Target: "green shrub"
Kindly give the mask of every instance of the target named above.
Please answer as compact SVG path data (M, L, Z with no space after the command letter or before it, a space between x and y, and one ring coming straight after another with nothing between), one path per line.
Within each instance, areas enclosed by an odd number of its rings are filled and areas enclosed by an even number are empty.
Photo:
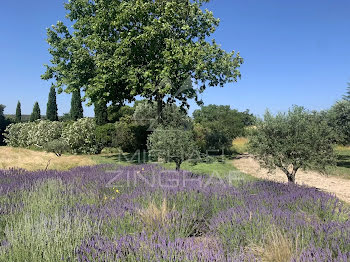
M4 137L3 133L5 132L6 128L11 122L9 119L6 119L3 113L5 106L0 104L0 144L1 146L4 142Z
M99 126L96 127L96 140L98 145L102 148L108 147L112 147L114 146L113 142L115 141L116 131L116 129L115 124L110 123L108 124L107 124Z
M337 135L337 142L344 145L350 145L350 101L344 100L340 101L338 101L328 112L328 120L329 124L335 131Z
M71 124L68 124L63 130L62 135L62 139L68 144L70 153L79 154L97 154L100 150L97 144L96 137L96 127L95 123L93 119L85 118L81 118Z
M116 133L115 140L113 144L117 147L121 148L125 152L134 152L137 150L141 150L146 149L147 145L147 135L148 135L146 126L140 125L133 121L131 117L123 117L120 121L116 123L115 127L116 129Z

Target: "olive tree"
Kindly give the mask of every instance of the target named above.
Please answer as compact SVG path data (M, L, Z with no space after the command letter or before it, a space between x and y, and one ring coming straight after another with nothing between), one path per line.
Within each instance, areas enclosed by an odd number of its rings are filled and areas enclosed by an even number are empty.
M289 182L295 183L295 178L296 174L299 169L310 169L317 170L323 173L326 172L328 166L334 165L335 161L335 156L333 148L334 136L332 129L327 125L327 121L318 113L314 112L310 112L301 107L295 106L287 112L289 113L279 113L275 116L271 115L267 110L263 120L258 121L256 128L252 130L249 145L250 152L259 160L262 165L272 171L279 167L286 175Z
M175 162L176 166L176 170L180 170L181 163L185 161L196 155L198 150L195 143L192 131L186 131L182 129L175 129L159 127L148 137L148 147L149 151L152 156L156 156L163 159L168 162Z

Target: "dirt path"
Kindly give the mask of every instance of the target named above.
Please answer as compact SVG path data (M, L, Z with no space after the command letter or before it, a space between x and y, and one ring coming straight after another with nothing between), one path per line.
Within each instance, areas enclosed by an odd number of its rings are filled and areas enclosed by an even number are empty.
M306 172L301 170L296 174L296 183L298 184L305 185L318 188L324 191L329 192L334 194L340 199L350 203L350 180L329 176L325 176L320 174L316 172L310 171ZM282 171L278 170L275 174L269 174L266 169L261 168L258 162L251 157L248 156L233 160L233 165L238 169L244 173L246 173L258 178L267 179L273 181L286 183L287 179L286 175Z

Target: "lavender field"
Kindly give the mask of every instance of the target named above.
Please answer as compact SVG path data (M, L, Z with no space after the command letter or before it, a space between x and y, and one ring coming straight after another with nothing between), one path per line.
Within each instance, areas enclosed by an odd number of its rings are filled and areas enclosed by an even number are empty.
M136 165L124 167L101 166L76 168L70 171L31 172L20 170L0 170L0 261L350 261L350 230L349 209L331 195L320 192L315 189L263 181L248 182L240 179L231 184L205 175L198 175L183 171L178 172L167 170L155 165Z

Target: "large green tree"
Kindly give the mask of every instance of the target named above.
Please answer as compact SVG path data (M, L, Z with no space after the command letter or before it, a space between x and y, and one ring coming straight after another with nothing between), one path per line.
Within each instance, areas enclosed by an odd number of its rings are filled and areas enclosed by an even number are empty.
M72 93L71 104L70 115L71 119L75 121L79 119L83 118L83 110L81 98L80 90L74 90Z
M295 106L286 113L280 113L274 116L267 112L264 116L264 120L258 121L256 129L252 129L249 145L250 152L258 159L263 166L273 171L277 168L281 169L286 175L289 182L295 182L296 173L300 169L311 169L326 173L327 167L335 164L335 156L333 148L334 136L333 130L329 127L326 120L321 114L314 112L310 113L302 107Z
M202 6L210 0L159 0L155 1L147 0L101 0L97 1L77 0L72 0L64 6L68 12L67 17L72 25L72 31L63 22L59 22L47 31L50 48L49 52L53 56L42 79L53 79L56 87L67 92L82 88L90 103L102 100L116 104L122 104L126 101L133 101L137 95L152 100L157 100L159 119L165 102L180 101L182 107L188 106L187 99L192 98L201 103L199 94L203 92L207 87L222 86L226 83L236 81L240 76L239 68L243 60L237 52L226 52L210 37L215 31L219 24L219 19L215 18L213 14Z
M56 91L54 86L52 86L50 90L48 98L46 115L47 119L51 121L58 121L58 111L56 97Z
M38 102L35 102L34 107L33 105L33 110L31 114L30 119L31 122L41 119L41 115L40 108Z
M16 123L20 123L22 118L21 109L21 105L20 101L18 101L16 109L15 121Z

